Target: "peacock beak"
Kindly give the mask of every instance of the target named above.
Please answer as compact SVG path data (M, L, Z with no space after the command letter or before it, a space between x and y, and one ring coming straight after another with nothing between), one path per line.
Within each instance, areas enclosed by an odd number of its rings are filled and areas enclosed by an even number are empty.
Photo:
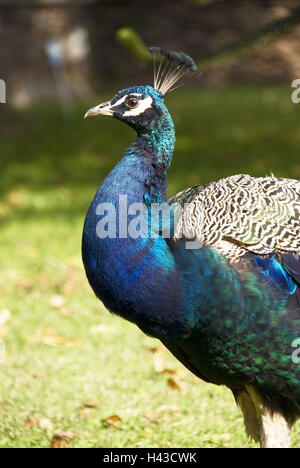
M113 115L113 111L111 108L111 102L109 101L102 103L88 110L85 114L84 118L86 118L90 116L101 115L106 115L111 116Z

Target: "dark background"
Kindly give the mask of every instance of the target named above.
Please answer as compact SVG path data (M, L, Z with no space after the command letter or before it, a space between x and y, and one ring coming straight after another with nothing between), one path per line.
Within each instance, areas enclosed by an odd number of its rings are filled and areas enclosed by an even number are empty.
M136 54L129 51L125 40L121 41L122 33L129 28L148 45L158 45L175 50L184 50L195 58L204 74L202 83L214 86L230 84L289 84L294 78L300 76L299 50L300 46L300 9L298 0L215 0L166 1L148 0L35 0L0 0L0 77L7 82L10 102L21 106L42 98L57 95L57 90L53 78L53 72L45 51L45 43L54 38L60 41L64 55L64 74L75 95L84 96L94 93L101 93L104 89L127 86L134 83L152 80L151 69ZM72 38L78 29L85 37L86 54L76 57L72 52L77 46Z

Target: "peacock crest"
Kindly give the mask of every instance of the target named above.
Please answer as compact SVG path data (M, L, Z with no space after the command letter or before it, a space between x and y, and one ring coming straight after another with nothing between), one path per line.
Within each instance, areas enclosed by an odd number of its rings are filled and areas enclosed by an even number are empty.
M175 85L189 72L197 72L197 67L193 59L185 53L181 52L168 51L168 50L158 47L149 47L149 52L154 55L154 89L155 89L164 96L168 93L179 87L181 85ZM156 57L159 57L159 63L157 68Z

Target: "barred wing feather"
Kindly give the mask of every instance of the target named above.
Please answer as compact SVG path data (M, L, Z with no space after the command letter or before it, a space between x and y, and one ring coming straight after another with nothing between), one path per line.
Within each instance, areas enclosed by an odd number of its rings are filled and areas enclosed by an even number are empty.
M248 251L261 255L267 255L271 253L300 253L300 182L296 180L271 177L261 178L255 178L248 175L236 175L218 181L203 187L197 186L181 192L171 199L169 203L180 204L183 210L176 228L174 238L179 238L182 234L186 237L199 239L206 245L212 245L229 260L235 260L242 256Z

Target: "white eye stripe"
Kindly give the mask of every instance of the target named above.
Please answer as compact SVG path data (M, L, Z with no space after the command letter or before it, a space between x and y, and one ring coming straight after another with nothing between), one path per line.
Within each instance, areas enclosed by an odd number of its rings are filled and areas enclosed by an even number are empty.
M113 104L112 108L116 107L122 104L123 103L124 103L128 96L134 96L139 97L143 95L139 93L130 93L130 95L126 95L121 98L115 103Z
M135 116L139 115L145 111L147 109L152 107L153 100L149 95L148 97L144 99L139 101L139 105L137 107L127 111L122 115L124 116Z
M124 104L125 98L126 100L127 96L124 96L121 98L115 103L110 107L112 108L116 107L122 104L123 102Z

